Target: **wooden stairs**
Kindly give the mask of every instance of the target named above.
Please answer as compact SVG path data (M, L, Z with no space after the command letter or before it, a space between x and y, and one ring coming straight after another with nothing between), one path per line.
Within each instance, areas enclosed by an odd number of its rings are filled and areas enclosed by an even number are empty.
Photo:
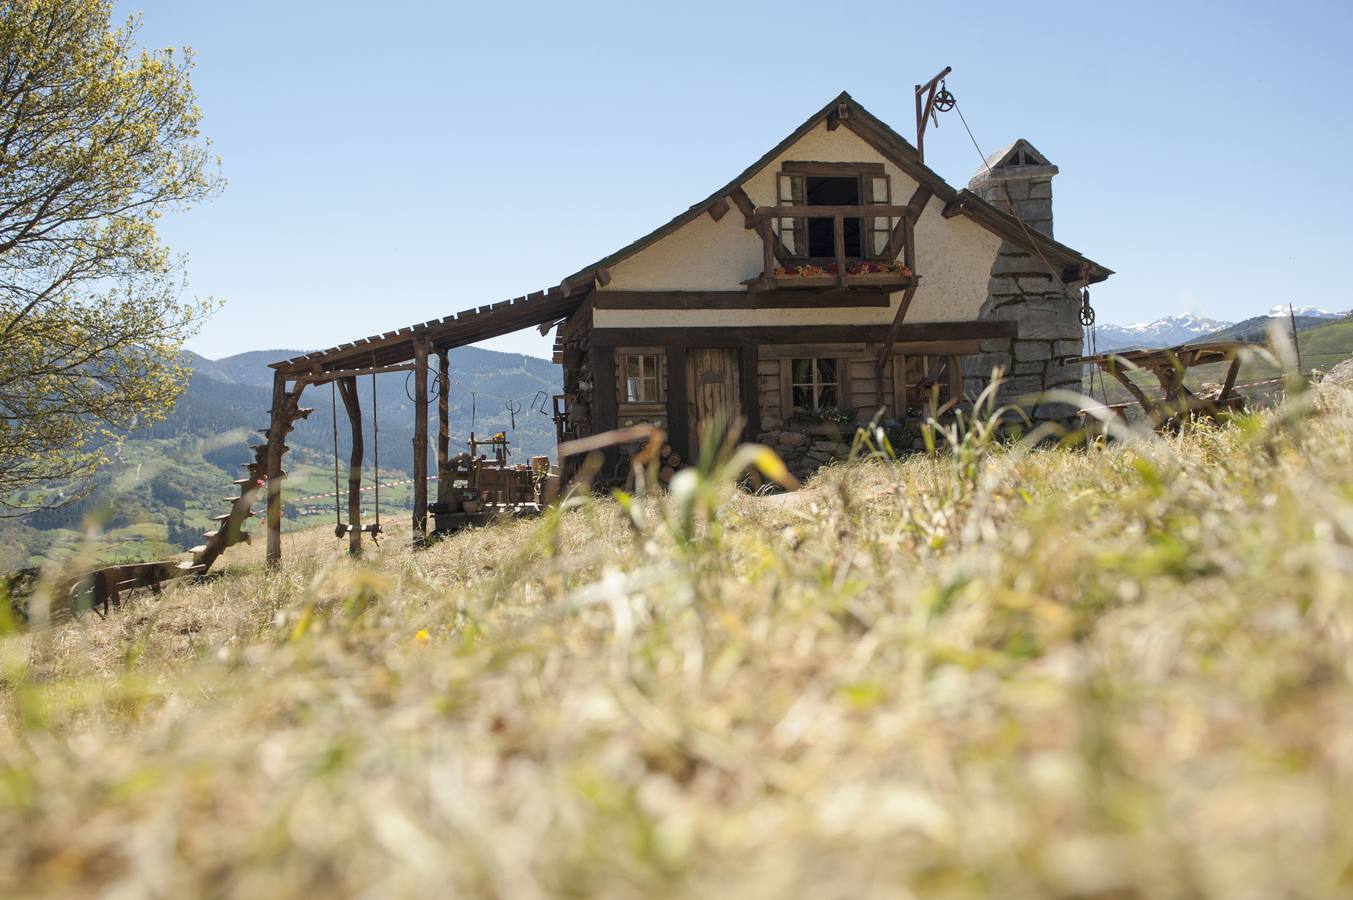
M189 549L190 558L181 561L171 560L106 566L75 579L70 586L70 598L75 609L92 608L103 616L109 607L119 605L122 591L147 588L158 594L163 583L177 578L204 575L227 549L240 543L250 543L251 535L244 528L246 522L254 516L253 506L267 483L269 429L261 429L266 442L250 445L254 460L242 465L248 475L233 482L239 494L222 498L229 506L227 512L214 517L217 529L204 533L204 542ZM291 430L295 419L307 417L313 410L299 407L285 421L283 437ZM284 455L290 449L283 444L280 451Z

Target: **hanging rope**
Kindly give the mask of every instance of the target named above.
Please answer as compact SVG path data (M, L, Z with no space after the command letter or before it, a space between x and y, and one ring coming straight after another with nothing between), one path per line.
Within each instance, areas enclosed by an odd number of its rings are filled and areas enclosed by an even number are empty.
M333 429L334 494L335 512L335 538L342 538L347 530L341 518L338 437L336 403L336 381L331 380L331 410Z
M1007 182L1000 180L998 182L1004 191L1009 210L1022 229L1028 242L1052 276L1064 291L1068 286L1058 271L1047 259L1021 216L1015 213L1016 208ZM1081 290L1080 320L1085 332L1083 339L1083 350L1088 342L1089 352L1092 356L1097 353L1097 339L1095 323L1095 312L1089 301L1089 291L1087 286ZM994 175L985 155L979 145L956 100L953 105L988 175ZM1107 406L1107 389L1100 366L1092 366L1090 389L1092 394L1096 374L1098 374L1102 397Z
M374 542L381 532L380 517L380 481L379 458L379 430L376 385L376 376L374 371L371 375L372 406L373 422L373 456L374 478L374 497L375 507L374 524L371 532Z
M1094 309L1090 304L1090 293L1088 287L1082 289L1081 296L1082 304L1080 312L1080 318L1085 334L1083 341L1091 356L1098 355L1096 317ZM1097 377L1099 383L1102 402L1108 406L1107 386L1104 378L1102 369L1098 364L1091 366L1090 381L1090 393L1092 397L1095 383Z

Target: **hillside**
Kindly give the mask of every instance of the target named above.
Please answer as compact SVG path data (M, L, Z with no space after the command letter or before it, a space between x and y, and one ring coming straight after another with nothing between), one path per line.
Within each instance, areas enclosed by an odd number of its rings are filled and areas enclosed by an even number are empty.
M91 527L97 532L97 557L111 562L159 559L199 543L234 479L240 477L239 464L251 458L249 444L262 441L257 431L267 425L273 377L267 364L299 353L295 350L267 350L213 360L190 354L194 377L167 419L131 434L116 461L95 475L92 489L79 502L16 520L0 520L0 572L34 565L73 546ZM554 455L554 421L529 407L560 392L560 369L547 360L468 347L452 351L452 390L449 396L453 453L462 451L472 425L480 434L506 431L521 462L533 454ZM308 390L303 402L316 410L289 438L287 499L333 491L333 421L329 386ZM378 377L381 482L405 481L412 468L413 405L406 392L403 374ZM332 498L287 506L294 525L332 521ZM400 519L411 507L411 491L404 485L381 490L382 514ZM361 382L368 485L374 483L370 379ZM349 451L348 423L339 404L339 455L346 468ZM514 422L504 403L509 397L521 405Z
M595 501L569 513L467 532L415 554L394 538L364 564L348 563L323 531L287 535L285 569L267 573L255 547L233 551L221 576L52 630L1 637L0 893L152 896L812 897L1317 897L1344 893L1353 823L1353 677L1348 664L1353 613L1353 393L1326 386L1271 415L1098 449L1025 452L968 441L950 455L830 467L801 493L762 499L699 483L654 506Z
M1266 315L1252 317L1208 333L1204 339L1211 340L1240 340L1254 342L1264 342L1271 324L1276 325L1285 332L1291 332L1291 324L1294 320L1299 333L1341 321L1347 318L1327 315L1313 316L1296 315L1292 320L1287 315L1276 316Z

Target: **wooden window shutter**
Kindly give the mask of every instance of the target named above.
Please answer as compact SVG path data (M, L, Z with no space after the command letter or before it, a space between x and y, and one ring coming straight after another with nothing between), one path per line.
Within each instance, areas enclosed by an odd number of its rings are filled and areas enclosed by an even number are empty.
M895 217L869 217L864 221L866 242L863 255L872 259L883 259L887 257L888 245L892 230L898 221ZM886 175L862 175L865 203L880 204L891 204L890 178Z
M789 254L795 258L808 256L807 239L807 220L801 217L776 219L776 231ZM805 201L805 184L803 174L781 174L777 175L777 205L802 205Z
M851 378L850 359L844 357L835 359L838 373L837 377L839 385L838 392L838 408L849 411L854 410L854 404Z

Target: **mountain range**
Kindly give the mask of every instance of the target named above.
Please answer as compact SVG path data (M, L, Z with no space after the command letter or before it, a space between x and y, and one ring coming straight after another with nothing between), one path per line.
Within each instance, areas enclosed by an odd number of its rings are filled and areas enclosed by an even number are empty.
M1288 326L1288 310L1285 306L1273 308L1268 314L1249 318L1240 322L1231 322L1198 316L1188 313L1160 318L1153 321L1126 325L1101 324L1096 327L1096 348L1099 352L1131 348L1162 348L1206 339L1217 340L1262 340L1272 319L1278 319L1280 326ZM1293 311L1297 330L1301 331L1349 315L1349 312L1333 312L1306 305Z
M528 455L553 454L556 430L549 413L552 396L561 392L562 378L559 367L542 358L463 346L451 353L451 388L448 399L453 454L463 451L471 430L481 436L503 430L510 437L514 457L523 463ZM248 352L216 360L188 354L195 375L168 418L136 435L151 437L215 434L242 427L254 430L267 426L273 372L268 363L299 355L305 351L280 349ZM410 396L412 373L384 375L377 379L374 405L379 421L381 466L394 472L412 470L413 402ZM287 443L304 458L318 456L329 462L334 447L332 387L323 385L306 390L301 403L315 411L297 424ZM374 454L373 404L370 378L362 378L358 382L368 465ZM225 465L248 460L250 440L213 451ZM349 450L349 426L339 400L338 443L340 458L346 461ZM435 436L435 418L429 428Z
M14 519L0 519L0 572L37 564L51 555L82 544L86 534L99 534L94 553L105 562L164 558L198 543L221 509L222 497L252 454L248 445L264 440L257 432L268 424L273 371L267 363L300 355L302 351L281 349L249 352L215 360L188 353L193 376L168 418L130 433L109 465L98 471L88 485L52 486L72 499L61 506ZM452 351L449 408L452 454L464 451L470 430L482 435L504 431L511 442L513 462L525 462L530 455L554 453L556 428L548 414L552 396L561 392L561 369L545 359L467 347ZM286 516L315 525L315 506L330 509L335 438L331 389L326 385L307 389L301 403L315 410L288 437L284 499L290 494ZM374 409L379 420L379 455L382 501L387 515L411 508L406 483L412 468L413 406L403 373L382 375L377 379ZM370 378L359 379L365 450L365 484L373 485L376 444ZM340 403L337 440L340 464L346 473L350 428ZM303 498L326 492L323 502ZM435 444L435 412L429 427Z

